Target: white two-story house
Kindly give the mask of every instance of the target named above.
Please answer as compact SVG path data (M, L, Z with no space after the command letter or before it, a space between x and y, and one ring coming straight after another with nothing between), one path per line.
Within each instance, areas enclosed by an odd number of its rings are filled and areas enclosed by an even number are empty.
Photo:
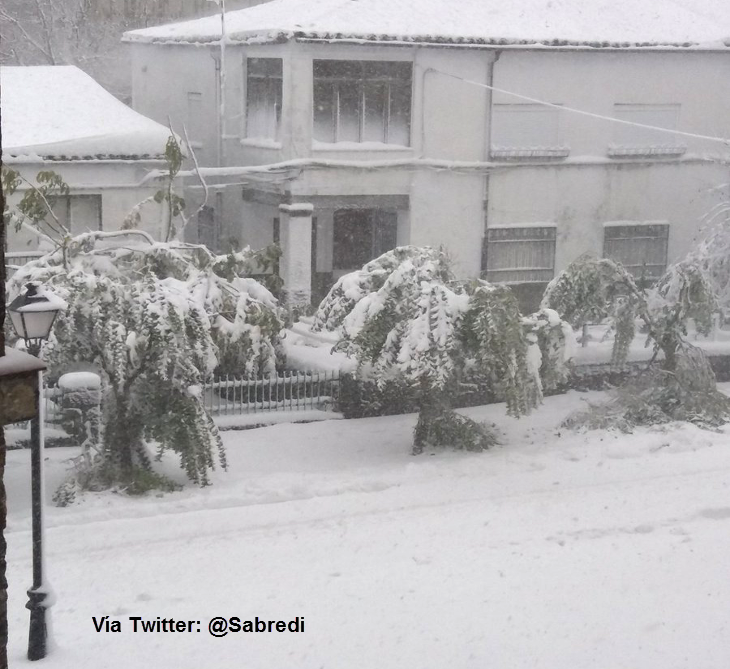
M132 52L133 105L139 112L161 121L169 116L177 130L185 124L200 165L225 168L203 171L211 189L200 239L221 247L231 240L259 247L276 239L285 247L281 268L291 300L318 299L337 277L398 244L445 245L459 274L512 283L523 301L533 301L556 272L585 251L617 258L648 281L690 248L707 215L727 193L717 187L725 182L730 122L730 4L716 0L636 3L632 1L560 3L543 0L275 0L264 5L226 13L223 50L220 15L125 34ZM188 194L194 200L201 198L202 187L191 177Z

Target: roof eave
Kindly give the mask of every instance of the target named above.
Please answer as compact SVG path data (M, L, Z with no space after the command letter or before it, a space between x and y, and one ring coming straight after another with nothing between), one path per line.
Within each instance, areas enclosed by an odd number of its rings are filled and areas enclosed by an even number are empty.
M415 46L443 46L473 48L555 49L626 50L679 50L727 51L730 45L720 40L710 43L689 42L641 42L593 40L493 38L455 37L432 35L417 35L405 37L399 35L290 31L275 30L232 33L228 35L227 44L245 46L283 43L288 41L342 43L368 45ZM122 38L123 42L133 44L180 45L206 46L220 44L220 36L213 36L196 39L188 38L135 36L127 32Z

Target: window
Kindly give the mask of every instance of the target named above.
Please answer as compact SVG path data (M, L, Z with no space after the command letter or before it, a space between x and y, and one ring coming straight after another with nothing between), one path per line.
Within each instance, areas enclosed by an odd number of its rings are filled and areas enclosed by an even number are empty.
M246 136L250 138L263 138L279 140L282 103L282 60L275 58L248 58L247 63L247 73Z
M192 147L196 149L201 148L204 135L204 130L205 126L202 103L202 94L198 92L187 92L186 128Z
M667 253L669 225L661 223L618 225L610 224L604 228L604 257L619 261L630 272L636 277L652 281L657 279L664 273L667 262Z
M56 197L52 203L52 210L58 221L71 231L75 235L90 231L102 230L101 211L101 195L72 195L65 197Z
M548 282L553 278L555 257L556 231L555 226L488 228L485 263L487 280L493 282L508 282L512 283L533 282Z
M330 143L339 142L375 142L407 146L410 144L410 129L412 64L407 62L378 62L314 60L314 140Z
M342 209L334 212L333 248L333 270L351 270L360 268L371 260L396 247L397 243L397 212L391 211L360 209Z
M492 108L491 155L495 158L525 158L536 157L561 158L569 155L569 148L561 141L560 122L560 109L536 104L495 104Z
M677 136L657 130L634 126L623 123L613 123L613 139L608 151L610 157L625 157L655 155L663 156L681 155L685 152L687 147L680 142ZM657 105L641 104L615 104L614 109L614 115L617 119L628 122L676 130L679 122L680 105L676 104Z
M198 243L205 245L210 249L216 249L216 224L215 209L209 205L204 205L198 210L197 217Z

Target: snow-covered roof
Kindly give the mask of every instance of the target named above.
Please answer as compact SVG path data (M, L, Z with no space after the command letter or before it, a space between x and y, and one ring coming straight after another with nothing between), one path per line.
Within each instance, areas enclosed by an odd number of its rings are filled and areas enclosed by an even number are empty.
M5 155L52 158L105 158L136 159L146 157L161 157L170 133L166 127L136 112L117 99L88 75L75 66L2 66L0 70L1 115L3 148Z
M298 38L349 39L375 41L438 42L473 44L541 44L551 46L587 45L605 47L660 46L709 46L725 49L730 43L730 3L724 0L366 0L274 0L265 4L226 13L226 33L232 42L262 43ZM204 43L219 40L221 33L220 14L204 18L127 32L123 40L130 42Z

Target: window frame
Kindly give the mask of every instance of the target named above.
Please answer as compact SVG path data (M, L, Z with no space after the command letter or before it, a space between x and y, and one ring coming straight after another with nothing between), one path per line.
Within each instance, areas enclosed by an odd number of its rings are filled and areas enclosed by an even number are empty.
M490 157L504 160L517 159L544 158L562 159L570 156L570 148L562 139L562 116L560 106L549 106L532 103L492 103L490 117L491 126L490 131ZM531 142L526 142L529 146L513 143L501 144L495 143L495 135L498 135L498 119L505 119L515 114L534 114L539 113L538 118L548 118L553 129L545 130L553 135L550 141L535 145ZM543 128L537 127L539 133Z
M670 224L666 221L617 221L604 224L604 229L602 257L620 262L628 272L638 280L653 283L665 273L668 262L668 251ZM609 242L621 242L630 241L633 245L642 240L657 241L662 245L663 264L654 263L648 264L644 261L643 265L627 264L615 253L611 254L608 252ZM609 237L609 231L616 232L620 230L634 230L648 233L642 236L628 235L620 237ZM660 271L649 275L643 270L648 267L657 267ZM653 228L659 228L663 234L657 235L649 235Z
M101 193L71 193L67 195L54 196L49 202L54 215L58 218L59 222L69 230L73 236L81 234L87 231L103 231L103 199ZM73 201L78 202L82 200L92 201L96 204L97 220L97 227L92 228L88 225L88 230L79 230L74 226ZM62 213L55 207L62 207Z
M332 220L332 270L336 272L351 271L359 269L366 264L384 253L397 247L398 241L398 210L373 208L362 209L356 208L343 208L334 210ZM360 248L364 262L357 258L352 265L338 260L337 250L340 243L338 235L339 216L345 217L356 212L363 216L362 226L368 228L364 231L364 238Z
M412 142L413 72L413 62L405 60L363 60L313 59L313 115L312 119L313 141L327 144L335 144L344 142L365 143L372 142L395 146L410 147ZM381 120L382 132L379 138L370 138L368 126L368 111L372 104L368 102L377 96L369 95L376 86L382 88L381 109L375 116L375 122ZM355 137L346 137L343 107L346 93L355 103L354 123ZM395 103L398 96L402 97L400 113L406 116L404 126L406 142L397 141L394 119L398 113ZM319 129L318 106L325 105L321 125L326 126L327 138ZM407 77L398 73L399 68L404 72L408 69ZM329 87L331 98L327 103L327 91ZM329 74L322 70L330 70ZM388 73L388 68L394 72ZM341 71L337 73L338 66Z
M201 150L203 147L203 136L204 132L203 127L193 120L194 107L198 107L197 111L203 116L203 97L201 92L197 91L187 91L186 98L186 116L187 124L186 128L190 138L190 146L194 149Z
M621 141L620 133L630 127L623 123L613 123L614 127L612 140L607 149L608 156L613 158L650 157L678 157L686 153L688 147L679 141L678 136L665 134L666 142L653 142L650 137L645 140L635 141ZM667 127L668 130L676 130L681 116L681 103L613 103L613 116L619 120L621 114L636 115L656 113L664 111L674 111L672 127ZM632 122L661 127L655 122L643 121L639 118ZM643 129L645 133L659 132ZM631 121L630 117L621 120Z
M548 222L531 225L497 225L487 227L485 236L484 259L482 273L489 282L505 284L537 284L546 283L554 278L557 237L557 226ZM508 244L522 244L537 243L549 247L548 253L551 257L552 267L534 267L524 266L490 269L490 257L494 258L494 251L500 247L493 245ZM494 274L508 274L513 274L545 273L541 275L524 278L500 278ZM509 232L513 233L510 238Z
M271 140L278 142L281 138L281 126L283 103L283 59L272 57L246 57L245 62L245 106L243 136L246 140ZM252 99L251 92L254 83L263 84L265 91L265 96L263 108L267 123L272 123L273 117L273 137L267 130L267 134L251 134L252 106ZM269 71L257 72L255 66L262 62L262 70L266 70L267 66L272 66Z

